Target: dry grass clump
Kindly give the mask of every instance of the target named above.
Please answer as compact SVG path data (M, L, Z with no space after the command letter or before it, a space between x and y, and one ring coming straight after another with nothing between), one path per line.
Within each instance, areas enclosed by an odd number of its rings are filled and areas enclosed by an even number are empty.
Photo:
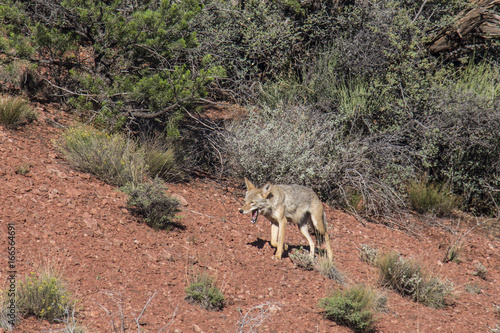
M24 124L31 122L37 118L36 114L32 108L29 105L27 101L20 98L14 97L8 97L4 98L0 98L0 123L8 128L14 129Z
M448 282L444 282L439 279L424 272L422 266L414 260L402 258L398 253L390 253L382 256L377 260L376 265L379 269L381 284L395 290L402 295L410 297L415 301L430 307L441 308L446 306L452 294L452 286Z
M69 128L62 136L59 145L61 150L70 164L81 171L90 173L102 180L113 185L122 186L129 182L138 183L143 179L147 168L142 151L137 146L133 140L127 139L123 134L111 134L86 126Z

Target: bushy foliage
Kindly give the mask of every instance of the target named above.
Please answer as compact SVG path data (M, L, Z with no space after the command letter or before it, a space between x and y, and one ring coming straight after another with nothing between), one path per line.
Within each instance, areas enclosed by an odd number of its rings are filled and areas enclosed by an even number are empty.
M333 292L331 296L321 299L319 306L324 309L326 318L334 321L340 325L346 326L350 328L355 332L375 332L375 322L374 313L380 303L381 296L375 291L364 285L355 285L343 290L337 290Z
M79 170L93 174L100 179L113 185L120 186L124 185L129 182L138 183L145 177L147 167L144 161L143 153L139 149L133 140L128 140L123 134L112 134L89 127L80 127L70 128L64 132L59 142L59 146L69 163Z
M345 133L344 128L337 126L341 121L332 114L318 112L306 107L282 106L275 109L266 108L251 112L247 118L237 120L228 125L226 144L223 149L228 163L229 170L236 176L254 179L259 183L269 182L287 184L293 183L305 185L313 188L325 199L348 202L348 193L355 191L363 196L364 204L369 212L378 212L393 209L399 206L401 202L388 178L384 179L384 172L391 167L392 159L397 158L401 155L401 149L382 137L363 137L355 131Z
M155 119L162 122L171 136L178 135L177 124L182 117L184 108L197 99L205 95L205 87L215 77L223 74L222 68L211 66L209 55L195 59L196 66L190 66L186 61L187 51L197 47L196 33L190 27L190 22L202 9L202 4L196 0L187 0L177 3L169 1L147 1L133 4L126 2L110 2L73 0L67 1L47 1L22 3L17 1L9 1L0 7L0 15L3 22L9 22L4 28L4 34L0 41L0 50L5 55L4 62L9 62L20 57L38 63L40 73L45 73L49 88L58 95L62 95L73 106L94 111L94 120L119 126L129 119Z
M225 297L216 286L214 280L211 276L206 273L201 273L192 277L192 281L185 291L187 296L185 298L189 303L196 304L210 311L217 311L222 310L225 305Z
M439 308L445 307L448 303L452 292L452 288L450 284L442 281L436 277L431 276L424 272L421 265L414 260L408 260L401 258L399 254L395 253L390 253L382 256L377 260L376 265L379 269L380 275L380 283L384 286L388 286L404 296L409 296L415 301L430 307Z
M74 302L65 285L61 277L53 272L48 271L42 274L31 273L23 280L18 283L16 294L16 305L21 316L25 317L30 316L34 316L40 319L45 319L52 322L63 318L67 312L74 308Z
M33 110L29 105L27 101L20 98L14 97L6 97L0 99L0 123L4 126L8 128L16 128L19 126L32 121L36 119L36 114Z
M145 223L156 230L169 230L174 224L172 220L178 210L179 205L178 201L166 195L165 191L166 189L162 181L157 178L151 183L145 183L137 184L129 183L121 188L129 197L127 204L134 209L141 215L144 216Z

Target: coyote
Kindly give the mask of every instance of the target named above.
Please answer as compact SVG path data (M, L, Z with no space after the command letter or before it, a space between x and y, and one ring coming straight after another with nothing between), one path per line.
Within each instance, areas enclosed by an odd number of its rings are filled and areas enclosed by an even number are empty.
M327 231L326 217L324 211L321 201L312 189L299 185L272 185L268 183L261 188L257 188L245 177L245 181L247 189L244 206L238 210L243 214L252 213L252 217L251 222L255 224L259 214L263 214L271 223L271 246L277 248L274 257L280 261L284 249L288 247L284 244L285 228L288 221L296 224L309 243L310 249L310 256L314 259L315 249L315 245L307 229L311 226L315 233L318 245L325 243L328 259L332 260L333 256L330 244L329 235Z

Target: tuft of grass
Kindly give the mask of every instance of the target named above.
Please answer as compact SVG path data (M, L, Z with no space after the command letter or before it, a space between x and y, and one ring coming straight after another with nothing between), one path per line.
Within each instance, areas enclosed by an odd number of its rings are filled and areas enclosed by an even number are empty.
M214 280L211 276L206 273L200 273L192 277L192 281L189 286L185 289L186 295L185 299L190 303L199 305L201 307L210 311L217 311L222 310L225 305L225 297L216 286Z
M336 282L340 284L344 284L344 277L342 273L338 270L333 261L330 260L326 257L318 257L315 263L315 268L319 273L327 278L335 281Z
M448 247L443 260L443 263L452 262L456 263L460 263L460 255L462 251L463 246L464 242L460 239L456 241L455 241Z
M482 288L478 285L474 283L469 283L465 285L465 291L472 294L481 294L482 292Z
M457 209L460 205L460 198L451 192L446 185L429 183L425 177L421 180L415 180L411 182L408 188L408 195L411 205L420 214L430 213L440 217L450 216L453 210Z
M388 286L402 295L410 297L415 301L430 307L439 308L445 307L449 298L452 293L452 286L448 283L444 282L437 278L429 275L424 272L421 265L414 260L408 259L403 259L398 253L390 253L382 256L378 259L376 264L379 269L380 277L380 283L384 286Z
M63 320L68 312L74 310L75 303L67 289L65 282L59 274L53 270L48 269L40 273L33 272L18 283L16 294L16 305L18 308L18 313L23 317L34 316L39 319L45 319L51 322Z
M143 179L146 172L146 165L142 151L137 146L134 141L128 139L124 136L120 134L111 134L86 126L67 129L64 133L59 143L60 149L70 164L81 171L90 173L102 180L110 184L118 186L122 186L129 182L137 184Z
M14 129L24 124L25 124L37 119L36 113L33 110L29 105L27 101L16 97L7 97L0 100L0 123L6 127L12 129Z
M367 286L363 285L355 285L343 290L336 290L328 297L321 299L319 305L324 310L324 314L327 319L334 321L340 325L347 326L355 332L375 332L375 325L374 313L382 302L379 293Z
M153 138L143 138L141 141L141 148L144 154L144 158L147 165L147 172L151 178L160 178L166 181L179 181L184 179L188 176L186 171L190 166L188 165L191 158L186 152L181 145L162 138L161 135Z
M31 166L29 163L25 163L23 164L18 166L16 169L15 173L18 174L22 175L26 175L30 172Z
M168 196L165 194L166 188L161 180L157 178L150 183L145 183L137 184L129 183L122 187L121 190L130 196L127 203L129 207L133 207L137 213L143 216L146 224L156 230L169 230L173 225L173 219L180 205L177 200Z

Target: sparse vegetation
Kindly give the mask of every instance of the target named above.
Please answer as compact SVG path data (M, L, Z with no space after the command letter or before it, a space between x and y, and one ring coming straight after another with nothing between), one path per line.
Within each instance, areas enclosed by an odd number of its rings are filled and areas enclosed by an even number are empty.
M27 101L17 97L7 97L0 97L0 123L7 128L14 129L24 124L32 121L37 118L35 111L30 107Z
M296 267L308 271L315 270L322 275L328 278L333 280L338 283L343 284L344 280L343 274L338 270L333 261L329 260L328 258L323 256L315 257L314 259L309 256L309 251L304 249L302 247L298 248L294 248L289 254L289 257Z
M445 307L449 302L452 292L452 286L448 283L443 281L424 272L422 266L414 260L402 258L398 253L390 253L382 255L376 264L379 269L380 275L380 283L396 291L402 295L410 297L415 301L430 307L439 308Z
M122 186L129 182L136 184L142 181L146 173L146 166L142 152L133 141L120 134L111 134L86 126L70 128L63 134L59 144L61 150L71 165L79 170L93 174L100 179L113 185Z
M326 318L334 321L340 325L346 326L350 328L355 332L375 332L375 312L380 304L381 298L378 292L364 285L355 285L343 290L337 290L333 292L331 296L321 299L319 306L324 310Z
M217 311L222 310L225 305L225 297L216 286L213 278L207 273L200 273L193 276L190 285L185 289L186 295L185 299L190 303L199 305L201 307L210 311Z
M173 220L175 214L178 210L179 205L178 201L166 195L166 188L163 183L159 178L155 178L152 182L137 184L129 183L121 188L129 197L127 204L135 210L139 214L143 216L146 224L156 230L168 230L174 225Z
M474 283L467 283L465 286L465 291L472 294L481 294L482 292L482 288L478 285Z

